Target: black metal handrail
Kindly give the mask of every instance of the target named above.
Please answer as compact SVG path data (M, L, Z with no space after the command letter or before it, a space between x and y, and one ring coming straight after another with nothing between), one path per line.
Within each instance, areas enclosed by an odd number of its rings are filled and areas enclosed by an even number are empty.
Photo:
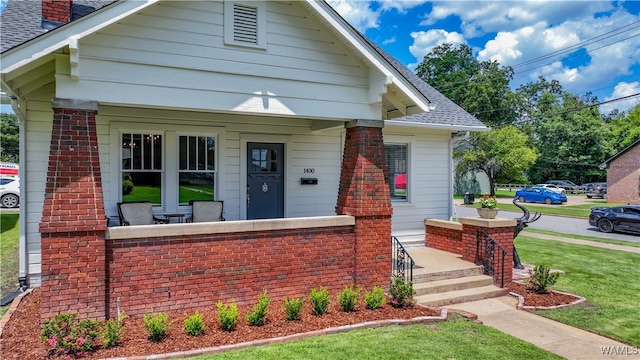
M401 278L405 280L405 282L413 282L413 269L415 265L415 261L414 260L395 236L392 236L392 277L397 278Z
M508 251L502 246L485 231L482 229L478 229L477 232L476 265L482 265L484 269L484 273L491 276L495 282L499 282L501 288L504 287L504 280L505 258ZM497 260L501 260L500 279L498 279L498 275L495 271ZM500 250L497 254L500 255L496 260L496 250ZM482 257L481 254L481 244L483 248Z

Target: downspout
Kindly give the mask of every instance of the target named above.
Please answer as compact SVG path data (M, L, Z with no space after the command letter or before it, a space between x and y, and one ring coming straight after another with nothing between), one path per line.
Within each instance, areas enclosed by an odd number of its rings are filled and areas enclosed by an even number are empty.
M24 291L29 287L28 280L28 256L26 240L26 225L27 203L25 200L26 179L26 141L25 134L26 118L20 106L24 101L19 102L17 98L12 97L11 104L13 110L18 118L19 130L19 169L22 169L19 173L20 189L19 229L20 233L19 244L19 282L20 290Z
M467 140L470 135L470 131L459 131L451 133L449 150L450 168L450 198L452 199L451 204L449 216L449 221L458 216L457 215L453 198L454 200L454 180L455 182L454 173L454 166L453 153L454 149L458 146L463 142Z

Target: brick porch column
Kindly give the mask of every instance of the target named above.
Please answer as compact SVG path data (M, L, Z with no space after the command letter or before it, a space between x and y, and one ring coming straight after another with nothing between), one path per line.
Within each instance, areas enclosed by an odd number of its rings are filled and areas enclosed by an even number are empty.
M40 224L42 259L42 295L41 314L42 318L49 318L60 312L77 312L79 318L105 319L106 313L106 262L105 231L108 225L105 217L95 117L97 112L97 102L60 99L53 99L52 106L54 113L49 156L43 212Z
M514 230L517 223L515 219L500 218L492 219L483 219L479 218L460 218L460 223L462 223L462 238L463 248L462 259L471 262L476 262L477 242L477 230L481 229L486 232L507 251L504 261L504 283L508 284L512 279L514 239ZM502 273L499 267L502 264L496 264L496 272L497 279L501 279ZM480 251L481 257L484 250L481 246ZM496 252L500 251L496 246Z
M336 211L337 215L350 215L355 217L355 256L354 279L356 284L365 288L370 288L375 285L387 287L391 274L391 221L392 209L389 191L389 186L386 175L387 171L382 132L383 122L370 120L355 120L346 124L346 135Z

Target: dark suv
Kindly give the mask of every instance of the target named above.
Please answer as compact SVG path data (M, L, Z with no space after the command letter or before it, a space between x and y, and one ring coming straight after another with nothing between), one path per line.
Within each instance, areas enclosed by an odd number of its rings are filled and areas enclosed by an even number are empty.
M598 183L590 183L585 190L585 195L586 193L587 198L597 197L602 198L607 198L607 183L605 182L600 182Z

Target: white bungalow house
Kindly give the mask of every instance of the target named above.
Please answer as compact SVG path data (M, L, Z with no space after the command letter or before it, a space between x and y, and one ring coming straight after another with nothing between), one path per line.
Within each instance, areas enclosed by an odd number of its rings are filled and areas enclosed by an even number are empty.
M100 193L87 192L89 199L79 196L77 202L88 206L102 203L111 228L118 225L117 203L130 200L151 200L155 214L190 214L190 199L223 199L226 221L336 215L346 124L360 118L382 128L387 166L386 181L393 210L392 231L424 228L424 218L450 219L452 204L452 138L462 132L487 130L483 124L446 98L348 24L324 1L169 1L147 0L125 1L9 1L2 15L1 85L20 120L21 141L20 276L32 286L40 285L42 253L41 235L49 222L63 221L82 230L85 223L57 215L55 200L60 194L46 190L65 183L65 172L99 165L99 173L93 174ZM95 143L81 144L97 151L99 161L80 156L69 166L68 156L77 156L75 145L65 143L66 130L51 134L59 119L86 111L95 114ZM68 169L54 167L65 163Z

